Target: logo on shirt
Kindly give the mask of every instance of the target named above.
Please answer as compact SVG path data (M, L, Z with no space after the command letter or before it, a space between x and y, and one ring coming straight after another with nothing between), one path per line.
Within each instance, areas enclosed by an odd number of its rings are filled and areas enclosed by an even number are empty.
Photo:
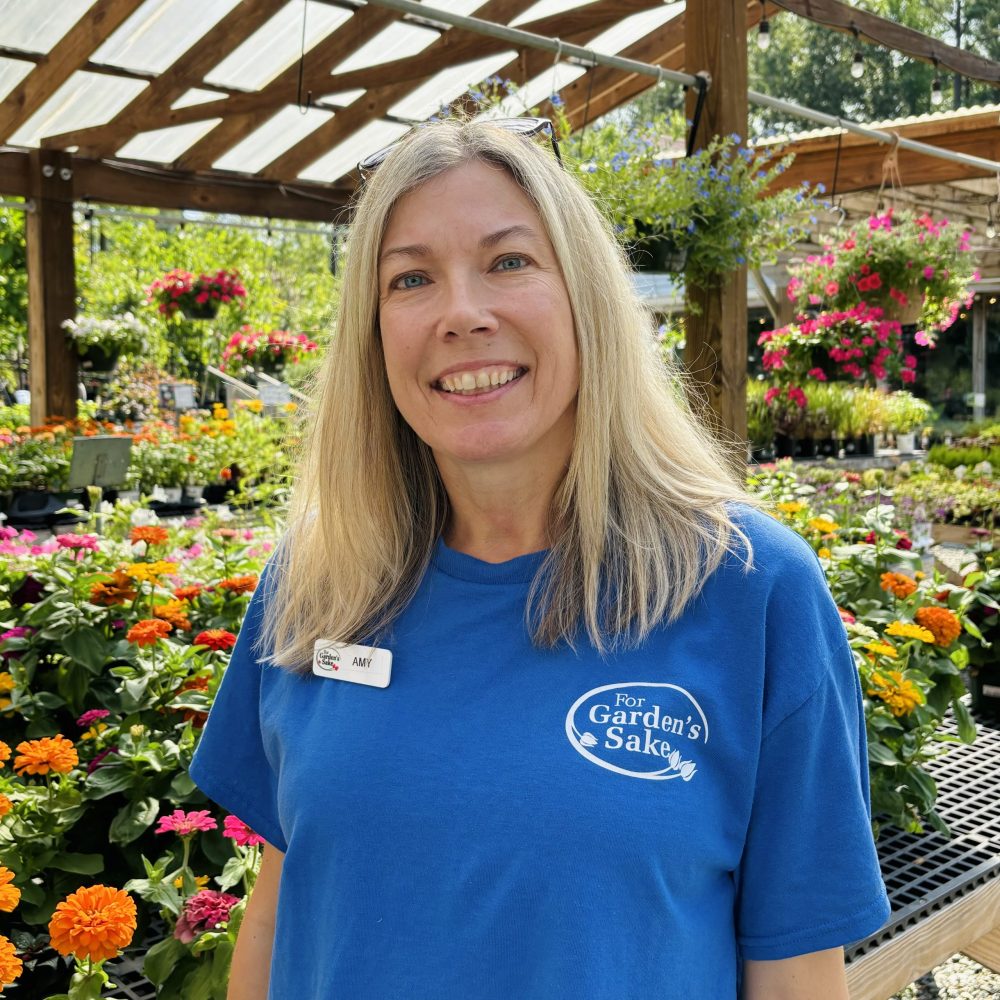
M698 773L697 748L708 742L708 722L697 700L685 689L669 683L627 682L594 688L581 696L570 709L566 718L566 734L573 747L585 758L601 767L627 776L652 780L681 779L688 782Z

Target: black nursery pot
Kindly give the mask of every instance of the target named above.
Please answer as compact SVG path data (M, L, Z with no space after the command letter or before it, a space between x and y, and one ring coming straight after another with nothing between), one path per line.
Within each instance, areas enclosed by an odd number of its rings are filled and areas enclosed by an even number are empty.
M972 706L975 711L985 714L996 716L1000 715L1000 664L986 664L971 667L968 674L969 685L972 697Z

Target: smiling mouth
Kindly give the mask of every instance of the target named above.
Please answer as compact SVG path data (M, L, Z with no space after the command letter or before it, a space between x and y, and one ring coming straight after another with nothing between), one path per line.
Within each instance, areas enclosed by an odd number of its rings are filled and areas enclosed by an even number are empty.
M523 367L501 369L486 369L475 372L469 371L443 376L431 385L435 388L450 395L465 396L483 395L520 379L528 370Z

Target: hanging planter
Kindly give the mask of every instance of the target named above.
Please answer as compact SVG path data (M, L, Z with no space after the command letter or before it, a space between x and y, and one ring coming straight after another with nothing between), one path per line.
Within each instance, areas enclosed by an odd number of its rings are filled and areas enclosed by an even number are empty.
M195 302L187 303L181 306L180 312L186 319L196 321L201 321L214 319L217 315L221 305L221 300L210 298L201 303Z
M81 355L80 368L91 373L111 373L116 369L121 353L120 348L110 345L104 347L97 345L92 345Z
M156 304L158 311L168 318L179 312L189 320L205 320L214 318L222 305L231 304L241 308L246 297L246 290L239 280L239 272L221 269L213 274L204 273L198 276L182 269L175 269L150 284L146 289L147 302Z
M122 352L140 352L149 340L149 328L131 312L102 319L80 316L62 323L67 339L75 348L80 357L80 369L92 373L109 373L114 371Z

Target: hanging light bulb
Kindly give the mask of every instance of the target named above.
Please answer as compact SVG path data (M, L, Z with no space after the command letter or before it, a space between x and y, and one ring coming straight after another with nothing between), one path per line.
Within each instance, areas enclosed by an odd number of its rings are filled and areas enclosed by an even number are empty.
M941 82L938 70L938 60L934 57L933 62L935 74L931 87L931 93L930 98L931 104L936 106L942 104L943 96Z
M771 41L771 35L769 22L765 17L759 23L757 38L757 46L762 51L768 51Z
M864 74L865 69L863 56L860 51L855 51L850 69L851 76L855 79L860 79Z

